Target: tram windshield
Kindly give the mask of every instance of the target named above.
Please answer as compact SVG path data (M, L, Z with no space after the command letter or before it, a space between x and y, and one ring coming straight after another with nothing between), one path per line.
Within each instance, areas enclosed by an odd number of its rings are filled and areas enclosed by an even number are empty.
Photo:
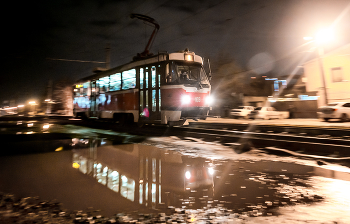
M170 65L170 70L168 75L167 76L167 83L172 84L194 84L209 85L209 81L207 76L202 66L200 65L190 65L187 63L176 62L172 62Z

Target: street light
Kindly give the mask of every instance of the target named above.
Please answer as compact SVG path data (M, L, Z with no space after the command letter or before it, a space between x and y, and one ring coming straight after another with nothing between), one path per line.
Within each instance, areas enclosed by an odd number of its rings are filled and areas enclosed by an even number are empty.
M317 56L318 56L319 67L323 84L323 89L325 99L325 103L327 106L328 102L328 98L326 82L325 76L323 63L323 59L324 53L323 44L327 43L333 40L334 39L333 32L331 29L321 29L316 33L315 37L305 37L302 39L307 40L312 42L315 41L318 52Z
M334 39L333 32L331 29L322 29L318 31L315 37L315 39L318 45L327 43L333 40Z

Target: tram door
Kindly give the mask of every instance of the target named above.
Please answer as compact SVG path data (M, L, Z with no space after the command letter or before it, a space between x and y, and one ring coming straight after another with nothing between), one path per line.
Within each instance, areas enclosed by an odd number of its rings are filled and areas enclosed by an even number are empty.
M97 101L98 96L97 95L97 91L96 80L95 80L91 82L91 87L90 104L90 117L97 117L98 110L98 106L96 101Z
M153 66L141 67L139 71L140 91L139 90L140 98L139 96L140 102L140 118L148 120L159 120L161 116L160 117L161 103L160 89L161 71L161 65L155 65Z

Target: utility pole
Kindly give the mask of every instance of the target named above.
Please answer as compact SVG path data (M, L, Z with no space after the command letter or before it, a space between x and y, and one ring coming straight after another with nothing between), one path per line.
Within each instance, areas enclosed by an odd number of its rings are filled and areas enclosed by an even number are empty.
M109 42L106 46L106 50L105 48L106 52L106 69L110 69L110 46Z
M325 76L324 69L323 61L324 53L324 49L320 46L318 46L318 59L319 65L321 76L323 83L323 90L325 101L325 105L328 105L328 100L327 89Z

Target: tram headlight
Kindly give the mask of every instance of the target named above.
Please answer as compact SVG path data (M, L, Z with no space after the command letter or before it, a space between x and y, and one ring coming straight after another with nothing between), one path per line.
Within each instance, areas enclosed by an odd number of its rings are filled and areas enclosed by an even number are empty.
M207 103L205 104L211 105L212 104L214 100L212 96L207 96L205 102Z
M184 104L189 104L191 102L191 98L190 95L182 95L181 98L181 103Z

